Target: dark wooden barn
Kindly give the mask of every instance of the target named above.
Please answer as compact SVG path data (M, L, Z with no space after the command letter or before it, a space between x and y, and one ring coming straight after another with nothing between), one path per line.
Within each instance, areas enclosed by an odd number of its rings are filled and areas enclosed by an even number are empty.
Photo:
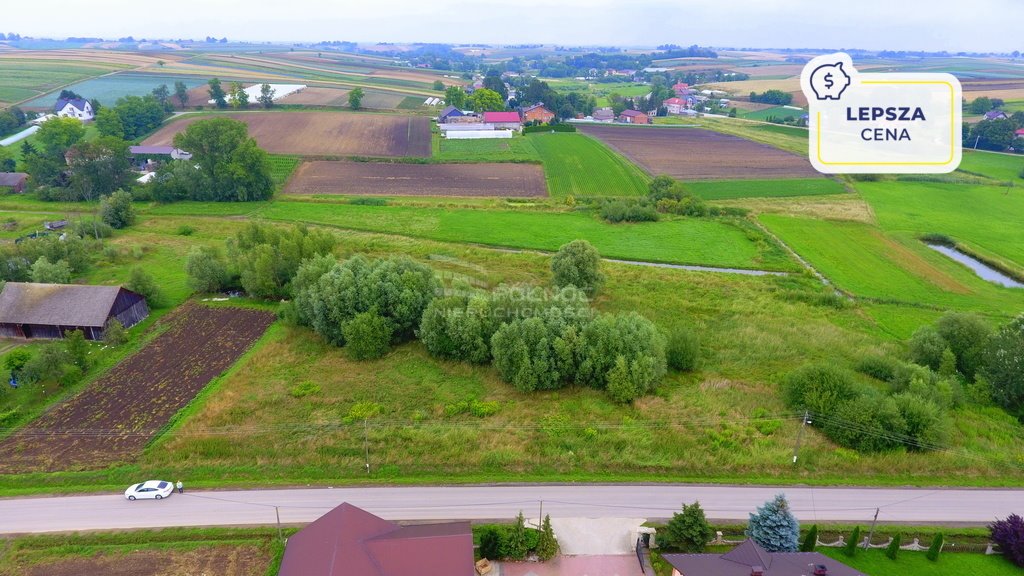
M88 340L101 340L105 327L110 319L116 319L127 328L139 323L150 314L145 300L141 295L119 286L97 286L8 282L0 293L0 337L54 339L63 337L67 331L81 330Z

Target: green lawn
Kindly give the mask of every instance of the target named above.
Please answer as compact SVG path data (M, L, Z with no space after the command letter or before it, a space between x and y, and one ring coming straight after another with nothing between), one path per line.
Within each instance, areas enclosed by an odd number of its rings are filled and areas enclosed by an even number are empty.
M709 200L717 200L758 197L784 197L841 194L845 192L844 186L835 180L827 178L812 178L806 179L746 180L726 180L691 182L686 184L687 188L702 198Z
M515 136L509 139L449 140L436 133L433 136L433 160L440 162L539 162L540 159L531 139L524 136Z
M64 62L52 60L26 59L1 59L0 64L0 102L14 103L34 97L67 84L126 67L124 65L106 62L89 63L80 61ZM55 100L47 101L45 105L52 105Z
M983 152L968 150L964 150L959 169L971 173L981 175L998 180L1014 182L1018 185L1024 185L1024 180L1020 177L1024 169L1024 156L989 152Z
M550 196L558 198L569 196L641 196L647 193L648 177L632 163L597 140L579 133L534 133L526 137L533 145L543 163Z
M857 188L875 211L879 225L883 230L913 235L940 233L948 236L993 260L1009 261L1011 267L1024 268L1024 188L920 182L856 182Z
M938 575L977 576L1020 576L1021 570L1003 557L998 555L988 556L978 553L961 553L943 552L936 563L929 561L924 552L901 551L895 561L886 557L883 549L860 550L855 557L847 557L840 549L819 547L817 551L872 576L934 576Z
M759 219L786 243L840 288L857 296L915 305L923 304L947 308L978 310L1004 314L1014 314L1024 309L1024 291L1000 287L982 280L966 268L931 250L911 236L890 235L870 225L858 222L832 221L763 213Z
M545 212L529 210L493 210L420 208L408 206L367 206L344 204L277 201L260 210L259 215L268 219L322 224L344 228L404 235L444 241L552 251L575 239L587 239L606 257L657 262L781 270L793 270L793 264L780 253L762 251L741 228L719 220L689 218L630 224L609 224L586 212Z
M803 109L794 109L783 106L776 106L774 107L761 110L741 113L741 117L746 119L766 121L770 117L775 117L781 119L789 116L798 118L808 112Z

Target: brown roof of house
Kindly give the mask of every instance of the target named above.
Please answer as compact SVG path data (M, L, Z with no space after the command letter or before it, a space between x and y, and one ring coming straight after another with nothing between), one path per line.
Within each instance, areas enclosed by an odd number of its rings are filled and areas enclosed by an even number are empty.
M14 187L26 181L29 174L13 172L11 173L0 173L0 187Z
M123 289L119 286L99 286L8 282L0 294L0 323L49 325L58 326L104 327L118 294Z
M642 112L629 109L622 111L621 116L633 117L638 116L647 116Z
M343 503L289 538L278 576L406 576L413 574L420 576L470 576L474 575L472 531L468 522L420 525L403 527L397 524L380 518L348 503Z
M816 566L824 566L828 576L865 576L864 574L836 560L816 552L768 552L752 540L748 539L726 554L664 554L663 558L683 576L750 576L752 567L761 566L764 576L811 576Z

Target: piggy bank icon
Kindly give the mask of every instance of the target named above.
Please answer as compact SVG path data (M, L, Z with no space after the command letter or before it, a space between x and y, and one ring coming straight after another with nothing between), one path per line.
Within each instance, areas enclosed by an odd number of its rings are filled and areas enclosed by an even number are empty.
M838 62L834 64L825 64L818 67L812 72L810 79L810 85L818 100L838 100L842 94L851 82L850 76L844 71L842 62Z

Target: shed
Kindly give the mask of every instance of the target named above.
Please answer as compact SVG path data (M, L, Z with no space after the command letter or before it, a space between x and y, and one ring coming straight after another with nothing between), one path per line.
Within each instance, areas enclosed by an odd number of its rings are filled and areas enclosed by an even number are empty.
M68 331L81 330L88 340L102 340L105 327L110 319L116 319L127 328L139 323L150 314L145 300L141 295L119 286L101 286L8 282L0 294L0 337L61 339Z
M438 123L443 124L449 122L449 119L464 116L463 112L454 106L449 105L440 112L438 116Z
M279 572L279 576L448 576L474 576L474 557L472 532L468 522L402 526L374 515L348 503L342 503L289 538Z
M12 192L17 193L23 192L29 175L25 173L12 172L10 173L0 173L0 188L9 188Z
M483 112L483 122L494 125L496 129L502 129L519 130L521 127L521 120L519 112Z

